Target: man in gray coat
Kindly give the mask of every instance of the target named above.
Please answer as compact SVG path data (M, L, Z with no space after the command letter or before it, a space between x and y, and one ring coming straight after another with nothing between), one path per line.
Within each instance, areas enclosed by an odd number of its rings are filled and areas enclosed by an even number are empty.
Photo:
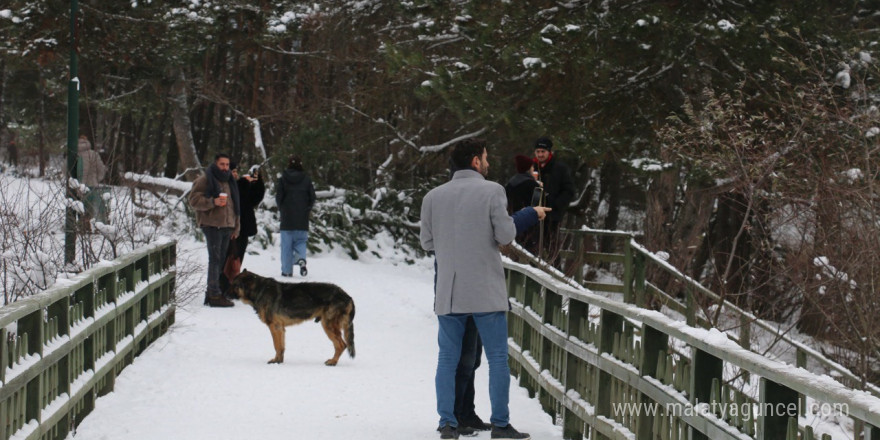
M435 294L435 310L439 323L438 339L439 353L435 382L441 439L458 439L458 422L454 416L455 374L461 352L462 338L468 317L472 316L482 340L489 366L489 390L491 405L492 439L531 439L528 434L517 432L509 423L509 397L510 375L508 360L506 313L509 309L504 274L498 247L512 242L518 229L523 230L537 223L549 208L527 207L511 216L507 212L506 193L501 185L485 179L489 167L485 141L478 139L468 139L457 142L451 156L457 170L450 181L432 190L425 196L421 209L420 242L425 250L435 252L437 267Z

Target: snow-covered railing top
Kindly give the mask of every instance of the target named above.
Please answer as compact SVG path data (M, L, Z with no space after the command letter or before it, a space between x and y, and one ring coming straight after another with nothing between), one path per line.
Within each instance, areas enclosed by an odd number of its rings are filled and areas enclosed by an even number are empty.
M762 356L742 347L719 330L698 328L662 313L611 299L559 281L541 270L521 264L504 261L512 307L510 352L521 384L539 396L544 408L563 422L564 438L581 438L588 433L606 438L689 438L681 433L692 432L691 439L787 439L799 432L805 438L812 438L814 429L825 430L829 419L852 419L856 437L862 429L875 437L880 431L880 399L870 393L849 388L830 378ZM836 412L824 420L815 410Z
M578 267L591 262L619 263L622 269L622 284L586 282L582 279L583 270L575 269L576 283L597 291L620 292L625 302L643 307L652 299L660 302L666 307L685 316L689 325L710 328L710 324L700 313L701 305L711 304L734 321L735 331L728 331L728 337L739 342L742 347L763 353L768 347L753 347L751 338L758 333L772 337L775 352L793 351L795 355L794 362L796 366L805 368L811 363L820 365L830 373L844 380L846 385L867 390L880 398L880 388L861 379L844 366L828 358L818 351L791 337L786 330L764 320L726 300L679 270L659 255L651 252L637 242L633 232L590 229L585 227L577 230L564 230L573 237L574 250L568 252L567 265ZM670 294L661 290L646 277L649 267L662 271L678 281L685 294L686 304L681 304ZM622 254L592 252L587 250L584 241L589 236L597 238L610 237L617 239L623 246Z
M66 438L70 429L92 410L96 397L112 391L116 375L150 344L165 332L174 319L174 296L176 253L176 241L166 240L144 247L111 262L101 263L69 280L61 280L45 292L19 300L0 309L0 440L17 439Z

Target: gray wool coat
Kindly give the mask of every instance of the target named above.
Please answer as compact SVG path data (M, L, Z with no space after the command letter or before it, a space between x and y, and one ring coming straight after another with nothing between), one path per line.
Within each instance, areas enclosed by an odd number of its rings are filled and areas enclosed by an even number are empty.
M423 200L421 211L421 224L420 239L422 247L428 251L434 251L437 264L437 278L435 294L435 314L442 315L452 313L479 313L505 311L509 310L506 287L499 246L511 243L516 233L514 221L506 210L507 202L504 188L497 183L488 181L479 173L470 169L457 171L450 181L430 191Z

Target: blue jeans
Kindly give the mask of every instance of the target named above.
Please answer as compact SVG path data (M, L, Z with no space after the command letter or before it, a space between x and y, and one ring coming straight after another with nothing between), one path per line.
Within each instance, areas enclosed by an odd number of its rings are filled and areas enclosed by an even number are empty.
M308 230L281 230L281 270L282 274L292 274L293 265L300 260L306 260L308 234Z
M202 230L205 236L208 253L207 287L206 291L208 296L218 296L222 294L219 284L220 275L224 266L228 247L233 228L220 228L207 226L203 226Z
M463 418L473 419L477 417L474 404L475 394L474 381L476 369L480 366L482 351L482 344L473 317L468 317L462 339L462 347L460 359L456 369L454 415L458 422ZM437 272L437 262L435 258L434 265L434 287L436 296Z
M437 409L440 416L439 426L451 425L458 427L458 422L454 415L456 370L461 356L463 338L468 318L472 316L482 341L489 366L489 393L492 410L490 422L498 426L507 426L509 422L509 400L510 372L508 363L507 326L506 312L492 312L486 313L438 315L439 326L438 337L439 352L435 383L437 399Z

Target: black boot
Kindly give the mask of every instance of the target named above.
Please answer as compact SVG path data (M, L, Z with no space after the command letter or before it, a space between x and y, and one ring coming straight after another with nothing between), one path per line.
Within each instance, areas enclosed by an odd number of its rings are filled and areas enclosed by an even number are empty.
M473 413L468 416L463 416L458 418L459 422L459 430L461 430L462 426L468 427L473 429L477 431L487 431L492 429L492 425L484 422L479 416Z
M222 295L217 295L215 296L208 296L206 300L208 305L211 307L233 307L234 303L229 300Z

